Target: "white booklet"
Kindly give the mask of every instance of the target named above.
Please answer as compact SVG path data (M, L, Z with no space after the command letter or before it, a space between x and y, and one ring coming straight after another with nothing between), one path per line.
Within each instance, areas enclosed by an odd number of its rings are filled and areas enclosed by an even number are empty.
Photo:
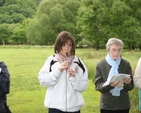
M127 74L123 74L122 73L114 75L106 81L103 85L104 86L109 85L110 82L114 81L118 81L120 83L124 83L123 78L128 78L132 75Z

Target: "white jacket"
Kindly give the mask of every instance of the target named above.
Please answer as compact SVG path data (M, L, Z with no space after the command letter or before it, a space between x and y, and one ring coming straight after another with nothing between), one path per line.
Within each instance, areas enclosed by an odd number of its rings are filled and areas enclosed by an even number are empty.
M135 72L133 77L134 83L137 88L141 89L141 57L138 61Z
M39 72L38 77L39 81L42 86L48 87L45 98L44 102L45 106L46 107L50 108L54 108L58 109L62 111L66 111L71 112L80 110L84 104L84 100L82 94L80 93L84 91L85 90L86 90L88 83L88 72L86 67L82 61L80 62L83 64L85 71L83 72L82 68L78 66L78 64L74 62L79 62L77 57L74 58L73 62L70 67L71 68L75 70L77 69L76 76L71 78L65 69L63 72L60 72L58 68L60 65L60 64L55 57L52 56L48 57L48 58L43 66ZM53 60L58 62L56 62L51 66L51 70L52 70L50 73L50 62Z

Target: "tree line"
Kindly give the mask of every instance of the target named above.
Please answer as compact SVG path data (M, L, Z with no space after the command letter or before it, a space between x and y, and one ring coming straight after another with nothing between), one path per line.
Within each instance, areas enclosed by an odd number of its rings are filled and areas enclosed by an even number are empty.
M137 49L141 49L141 7L140 9L141 1L139 0L74 0L32 0L26 0L22 1L16 0L1 0L0 3L0 43L4 45L5 44L19 44L42 45L53 45L56 37L58 33L64 30L71 32L74 36L77 44L82 47L85 45L96 48L97 50L105 46L105 44L109 38L114 37L122 39L126 47L131 50Z

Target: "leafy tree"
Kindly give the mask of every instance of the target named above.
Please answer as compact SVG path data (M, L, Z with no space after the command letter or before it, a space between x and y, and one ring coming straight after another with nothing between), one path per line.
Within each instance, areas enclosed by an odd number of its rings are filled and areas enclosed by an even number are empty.
M36 19L33 19L30 23L28 27L26 32L27 36L28 44L32 44L37 45L35 44L40 44L42 39L38 38L43 36L41 36L41 32L40 31L41 27L38 23ZM39 28L39 26L40 26L40 27Z
M116 1L110 0L82 0L82 4L78 11L77 29L79 32L79 36L84 37L86 37L89 41L93 43L93 45L96 45L96 49L100 49L99 48L100 45L104 45L108 39L108 38L115 37L122 39L126 45L130 50L134 49L136 43L141 40L141 33L139 32L141 28L140 17L141 19L141 10L140 6L141 2L140 0L114 0Z
M80 1L78 0L74 1L70 0L43 0L39 6L37 10L37 18L33 20L35 22L31 22L31 23L27 32L27 36L29 40L30 38L31 43L33 42L37 44L43 44L41 45L48 44L54 44L54 41L59 32L66 30L70 32L75 36L76 36L76 27L75 29L76 21L77 9L78 9L80 5ZM34 29L31 29L32 28Z
M106 38L109 31L107 30L109 30L109 26L104 24L101 24L105 22L106 16L107 15L106 12L108 12L108 9L105 3L103 3L99 0L83 0L82 3L82 4L78 11L77 29L80 33L80 35L83 39L83 37L88 39L93 45L96 45L96 49L98 50L100 45L104 40L103 38Z
M12 37L12 42L10 43L17 44L25 44L27 40L26 41L25 31L22 29L15 29L13 34Z
M136 15L136 10L132 7L129 4L130 1L115 1L112 6L111 8L111 12L110 15L115 18L109 18L110 22L111 22L115 25L112 27L112 31L114 29L116 33L117 33L119 38L121 38L129 49L131 50L135 48L135 43L136 45L138 36L141 37L140 30L141 29L139 20ZM137 4L140 2L135 2L133 3ZM135 12L135 16L134 14ZM136 5L135 6L136 8Z
M1 0L0 3L0 19L1 17L0 21L1 25L3 23L10 23L8 24L15 23L20 23L26 18L32 18L35 14L37 5L35 1L34 2L30 0L21 0L23 1L15 0ZM4 15L6 16L3 16Z
M26 19L21 23L23 24L18 24L13 27L13 33L11 37L10 43L13 44L27 44L28 41L26 35L26 31L29 24L32 19L28 18Z
M5 0L0 0L0 6L3 6L5 2Z
M12 33L10 27L9 29L9 25L5 24L0 24L0 44L1 42L4 46L8 41L8 40L10 37Z
M139 47L141 50L141 31L140 33L141 29L141 7L140 9L141 1L139 0L124 0L126 4L130 7L130 11L128 12L129 18L126 20L124 25L126 26L124 27L125 29L126 34L123 35L126 35L123 39L128 46L130 50L135 49L135 47Z

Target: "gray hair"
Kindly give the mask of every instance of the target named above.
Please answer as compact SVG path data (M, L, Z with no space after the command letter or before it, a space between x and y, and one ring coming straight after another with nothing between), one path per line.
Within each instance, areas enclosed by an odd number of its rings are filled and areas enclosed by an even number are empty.
M108 51L111 45L116 45L121 46L121 49L122 51L123 47L124 44L122 40L115 38L110 38L107 42L106 47L107 52Z

